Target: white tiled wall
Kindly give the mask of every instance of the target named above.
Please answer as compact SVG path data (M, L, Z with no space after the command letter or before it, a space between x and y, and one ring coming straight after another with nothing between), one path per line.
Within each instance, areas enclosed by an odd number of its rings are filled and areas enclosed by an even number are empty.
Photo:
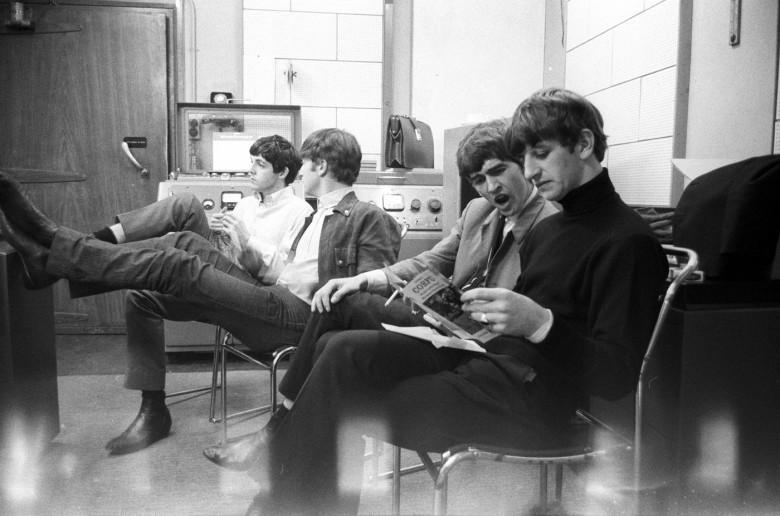
M289 104L301 106L303 138L320 127L338 127L350 131L358 138L366 159L377 161L381 145L382 117L383 0L244 0L244 96L256 104ZM287 71L291 68L295 73L292 83L288 83Z
M629 19L614 28L613 55L613 83L618 83L676 65L677 59L678 27L678 2L674 0L667 0ZM613 0L619 4L620 0Z
M633 204L670 205L671 199L671 174L672 141L674 126L679 20L679 4L677 0L569 0L567 18L566 87L587 96L601 111L610 148L604 163L609 169L618 191L626 202Z
M659 139L641 141L634 143L610 146L607 164L616 189L624 200L630 204L647 205L665 205L668 201L671 175L669 171L672 148L672 137Z

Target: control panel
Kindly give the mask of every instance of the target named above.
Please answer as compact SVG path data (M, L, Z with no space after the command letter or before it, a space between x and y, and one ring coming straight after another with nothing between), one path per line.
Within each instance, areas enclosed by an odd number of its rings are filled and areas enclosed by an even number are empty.
M378 185L356 184L352 186L359 199L377 205L396 219L399 224L409 224L409 231L442 231L442 214L444 210L442 186L399 185ZM238 201L244 196L253 194L248 178L232 176L228 178L202 176L180 178L159 183L158 199L185 192L192 193L200 200L207 214L218 212L223 208L233 209ZM301 182L292 183L298 195L303 195Z
M204 177L200 178L181 178L176 180L161 182L158 188L158 200L168 196L183 193L193 193L201 202L206 214L217 213L224 207L231 211L242 197L253 194L253 190L247 178L236 178L228 180L223 180L215 178Z
M443 205L442 200L443 190L441 186L397 185L378 185L357 184L352 185L359 200L373 203L394 217L399 224L408 224L410 231L441 231Z

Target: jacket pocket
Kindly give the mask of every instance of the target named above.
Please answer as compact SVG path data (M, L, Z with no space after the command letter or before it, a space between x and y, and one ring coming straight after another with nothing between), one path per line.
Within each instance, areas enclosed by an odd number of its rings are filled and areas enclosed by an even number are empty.
M347 246L349 247L335 248L334 250L336 270L338 275L342 277L347 277L356 275L357 263L357 250L356 246Z

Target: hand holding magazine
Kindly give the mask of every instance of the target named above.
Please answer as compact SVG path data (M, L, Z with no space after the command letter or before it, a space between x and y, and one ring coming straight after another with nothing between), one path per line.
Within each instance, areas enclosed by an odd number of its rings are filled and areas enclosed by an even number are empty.
M438 327L461 341L468 340L478 341L484 343L499 335L491 332L481 323L472 319L469 313L464 311L460 299L462 291L454 285L438 271L426 269L413 278L400 292L421 308L432 318L436 321ZM464 348L462 344L457 344L450 347ZM432 340L425 337L419 337L428 340Z

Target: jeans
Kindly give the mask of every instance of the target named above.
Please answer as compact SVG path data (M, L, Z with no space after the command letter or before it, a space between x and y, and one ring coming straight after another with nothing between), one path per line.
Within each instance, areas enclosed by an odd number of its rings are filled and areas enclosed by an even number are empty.
M275 349L280 342L298 342L310 313L310 306L282 287L258 285L256 280L225 257L203 238L191 232L172 233L165 236L119 245L99 241L92 237L61 227L55 235L47 265L47 272L74 281L96 285L103 291L128 288L155 292L128 294L138 308L138 313L133 315L133 323L141 325L138 341L131 344L130 365L126 385L133 389L156 390L164 388L165 360L161 321L167 317L177 320L200 320L221 325L251 348L266 351Z

